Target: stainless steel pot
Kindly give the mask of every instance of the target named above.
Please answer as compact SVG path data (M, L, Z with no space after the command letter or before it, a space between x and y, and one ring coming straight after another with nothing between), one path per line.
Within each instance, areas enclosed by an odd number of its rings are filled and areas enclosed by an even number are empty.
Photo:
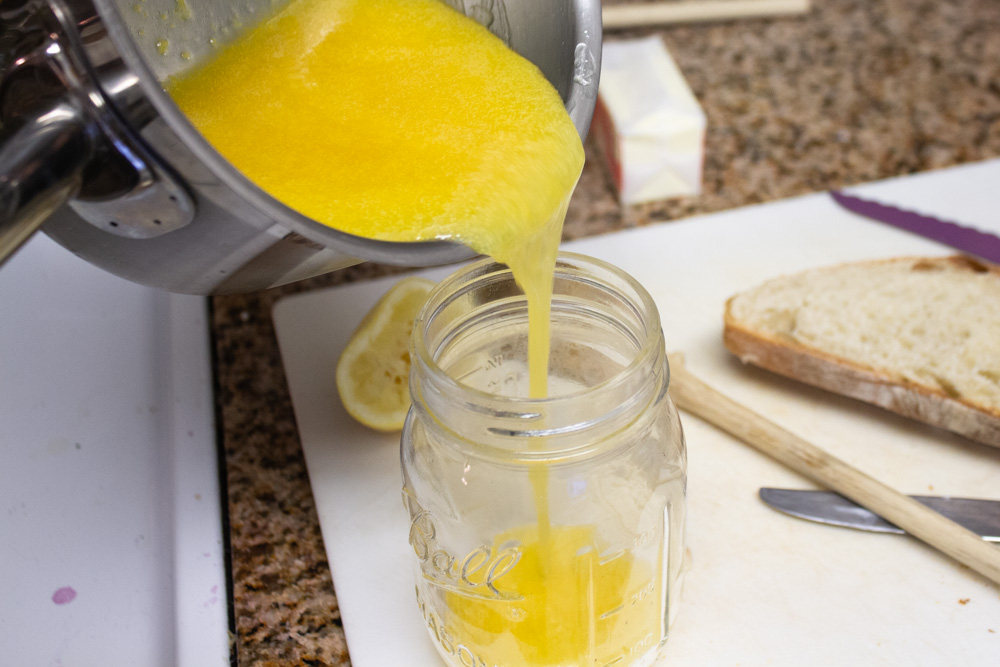
M0 143L0 263L38 228L85 260L130 280L182 293L213 294L257 290L298 280L368 260L415 266L428 266L469 258L471 251L449 242L399 243L373 241L339 232L292 211L244 178L201 137L159 84L208 57L216 44L232 39L274 8L272 0L5 0L0 5ZM444 0L482 23L537 65L558 90L582 138L588 130L597 92L602 36L599 0Z

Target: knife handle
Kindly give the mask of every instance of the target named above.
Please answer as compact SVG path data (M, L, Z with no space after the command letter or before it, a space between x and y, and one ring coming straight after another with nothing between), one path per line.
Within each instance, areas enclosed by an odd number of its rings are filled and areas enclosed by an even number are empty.
M1000 550L974 533L916 501L878 481L722 394L695 377L686 369L682 354L669 354L670 379L669 393L677 406L738 438L797 472L869 509L915 537L981 574L996 584L1000 584Z

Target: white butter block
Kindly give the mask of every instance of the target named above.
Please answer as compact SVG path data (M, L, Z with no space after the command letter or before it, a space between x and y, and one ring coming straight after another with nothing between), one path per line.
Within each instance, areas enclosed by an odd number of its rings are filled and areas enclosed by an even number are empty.
M603 49L601 79L592 130L605 159L622 203L629 204L700 193L706 117L679 69L658 36L643 39L605 43Z

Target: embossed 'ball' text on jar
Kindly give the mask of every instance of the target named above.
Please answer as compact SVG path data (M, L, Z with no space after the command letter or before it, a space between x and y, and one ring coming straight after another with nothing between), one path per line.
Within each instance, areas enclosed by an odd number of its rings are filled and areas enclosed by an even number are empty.
M669 373L658 313L650 295L628 275L602 261L561 253L556 269L552 307L548 399L528 399L527 302L506 267L486 259L458 271L433 290L414 326L410 387L414 402L402 435L403 498L410 517L409 539L416 565L417 602L434 644L448 665L485 667L607 665L619 667L650 665L663 647L676 610L684 548L686 453L680 422L667 393Z

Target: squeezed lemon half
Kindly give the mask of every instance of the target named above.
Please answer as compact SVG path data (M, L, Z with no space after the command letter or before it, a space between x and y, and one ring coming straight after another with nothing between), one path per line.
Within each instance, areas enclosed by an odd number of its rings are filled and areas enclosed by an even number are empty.
M409 341L416 315L434 284L431 280L417 277L407 277L395 284L375 305L362 321L340 356L336 373L336 383L344 407L351 416L364 425L377 430L389 432L401 430L411 403L409 394L408 381L410 366Z

